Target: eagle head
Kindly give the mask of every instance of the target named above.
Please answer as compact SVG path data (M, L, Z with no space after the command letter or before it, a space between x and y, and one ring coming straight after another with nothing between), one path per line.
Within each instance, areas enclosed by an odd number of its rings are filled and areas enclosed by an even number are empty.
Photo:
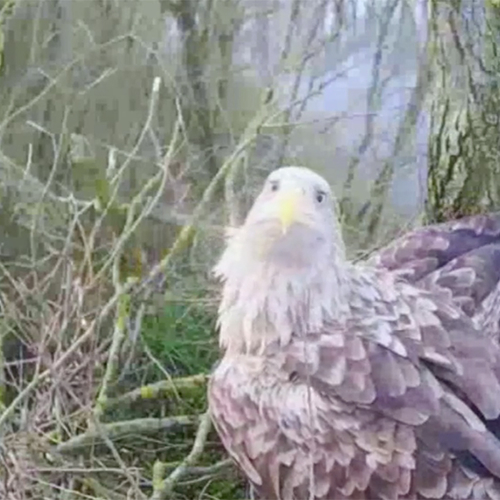
M316 331L327 319L336 318L345 307L348 284L344 246L337 217L335 200L329 185L323 177L304 167L282 167L272 172L266 180L242 226L231 235L221 258L214 270L223 283L222 298L219 309L220 341L225 347L231 343L237 346L237 350L249 349L254 345L264 345L266 341L278 336L286 343L293 331Z
M238 229L237 234L240 257L256 264L266 263L281 268L297 270L325 265L332 255L343 251L343 245L339 236L339 230L335 207L335 200L329 185L324 178L307 168L290 166L276 169L268 176L260 193L257 197L242 226Z

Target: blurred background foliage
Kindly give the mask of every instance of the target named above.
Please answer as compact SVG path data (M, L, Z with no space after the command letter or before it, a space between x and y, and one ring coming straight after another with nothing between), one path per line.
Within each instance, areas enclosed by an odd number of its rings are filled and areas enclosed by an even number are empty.
M205 389L207 377L218 358L216 331L217 285L209 273L223 245L225 229L240 224L265 175L282 164L304 164L323 174L332 184L339 199L350 254L357 258L411 226L499 208L499 158L498 43L500 39L500 5L497 1L427 0L24 0L0 0L0 421L0 497L10 499L246 499L246 485L226 457L206 415Z

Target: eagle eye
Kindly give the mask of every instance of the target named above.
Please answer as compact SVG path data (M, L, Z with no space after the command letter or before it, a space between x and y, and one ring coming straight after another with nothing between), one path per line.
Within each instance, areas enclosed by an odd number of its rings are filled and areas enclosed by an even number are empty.
M278 191L279 187L279 182L275 180L270 182L270 188L272 192L274 192Z
M316 193L315 198L316 196L316 200L318 203L322 203L325 199L326 198L326 194L324 191L320 190L319 189Z

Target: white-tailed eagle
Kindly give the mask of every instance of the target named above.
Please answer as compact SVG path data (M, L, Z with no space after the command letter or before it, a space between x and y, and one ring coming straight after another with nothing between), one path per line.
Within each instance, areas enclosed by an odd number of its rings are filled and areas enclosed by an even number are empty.
M309 169L285 166L271 173L242 226L232 234L214 272L224 282L219 312L220 344L224 354L209 382L209 403L213 421L227 451L248 478L258 498L269 500L382 500L421 499L500 500L500 349L498 341L500 310L500 215L480 216L412 231L364 262L351 263L346 258L335 202L327 182Z

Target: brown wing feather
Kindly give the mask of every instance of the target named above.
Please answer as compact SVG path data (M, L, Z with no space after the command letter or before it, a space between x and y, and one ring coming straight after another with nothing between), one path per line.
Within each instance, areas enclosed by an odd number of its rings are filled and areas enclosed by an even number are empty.
M500 356L498 346L488 337L475 330L471 319L435 294L414 292L403 283L399 292L406 297L406 304L385 303L385 320L389 319L389 327L407 351L403 356L399 346L382 345L376 329L370 339L367 308L376 306L368 301L361 305L365 323L356 325L354 321L347 330L336 331L333 324L327 332L295 341L285 352L287 369L293 372L301 383L310 384L318 393L331 396L387 417L358 430L356 438L365 452L364 461L380 447L381 422L391 422L399 431L413 434L397 454L393 453L387 463L377 464L371 474L367 490L373 498L400 498L407 494L428 495L432 498L441 498L453 486L452 479L463 466L460 460L453 462L452 456L463 457L469 466L475 460L489 476L500 477L500 443L488 427L488 420L499 418L500 409ZM419 460L413 482L408 483L412 470L412 458ZM326 410L325 421L337 418ZM426 447L424 443L432 442L436 452ZM377 306L379 316L384 302L378 302ZM499 485L495 482L491 488L498 489ZM327 446L326 438L321 446Z
M436 287L447 291L449 297L468 315L474 318L478 326L485 329L493 336L500 338L500 213L467 217L456 221L424 227L408 233L373 255L367 262L378 267L397 272L409 282L428 289Z
M500 212L488 214L472 216L449 222L427 226L408 232L385 247L371 255L367 262L371 265L390 270L404 270L407 279L414 283L426 275L445 265L456 258L486 245L494 243L500 243Z
M498 306L500 274L500 243L495 243L484 246L456 258L449 262L444 266L425 276L417 282L418 285L429 290L437 288L446 292L451 300L457 305L470 317L475 319L478 327L484 327L488 330L488 334L498 338L500 334L500 310Z

